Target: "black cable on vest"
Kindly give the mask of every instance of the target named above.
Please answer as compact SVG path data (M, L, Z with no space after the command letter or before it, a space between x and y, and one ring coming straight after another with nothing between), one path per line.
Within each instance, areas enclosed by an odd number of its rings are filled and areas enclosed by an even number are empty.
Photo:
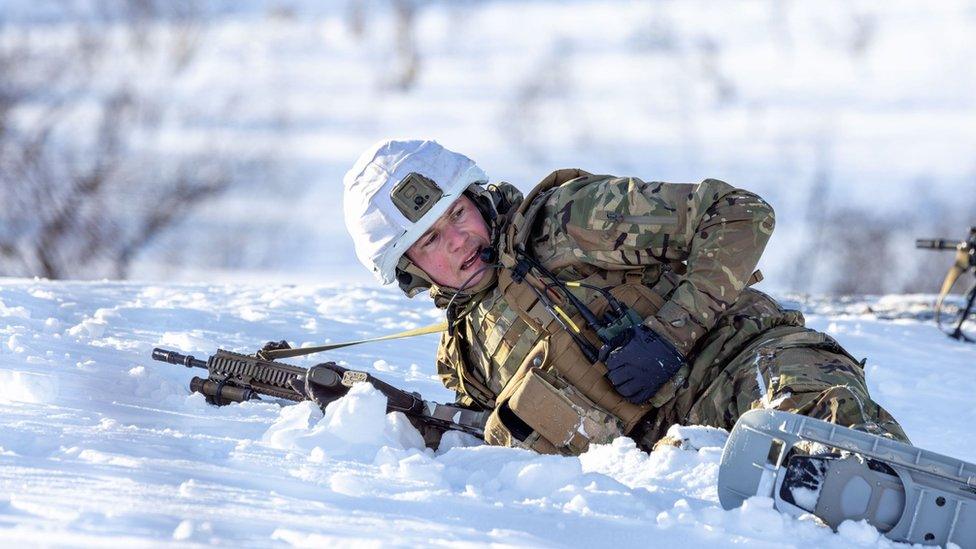
M529 286L546 309L557 322L572 338L586 358L592 363L597 362L599 354L597 349L578 333L570 328L555 310L552 302L544 293L530 283Z
M592 289L600 293L606 300L614 313L620 315L625 314L625 308L622 303L611 294L606 288L602 288L598 286L584 283L575 282L574 284L584 288ZM546 290L557 285L556 283L550 283L546 285Z
M532 267L538 270L546 276L555 286L559 288L566 297L579 312L591 329L598 331L604 327L604 326L596 316L582 301L569 291L565 284L561 281L550 271L543 266L539 261L523 250L520 249L516 251L521 260L527 261Z

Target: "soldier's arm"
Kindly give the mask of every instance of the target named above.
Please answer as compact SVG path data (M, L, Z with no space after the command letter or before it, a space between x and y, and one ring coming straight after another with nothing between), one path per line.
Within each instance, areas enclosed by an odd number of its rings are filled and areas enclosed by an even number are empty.
M644 321L648 327L669 338L681 352L687 354L699 338L714 325L717 319L738 297L754 271L774 228L775 219L772 207L757 195L738 189L716 180L707 180L700 184L689 200L689 218L686 228L686 272L672 296L655 316Z
M618 178L607 176L590 176L567 183L549 197L534 248L538 257L552 267L557 267L574 258L604 269L617 269L626 266L684 262L687 268L672 296L656 315L645 320L647 326L670 340L682 352L687 354L697 340L715 323L717 316L736 300L756 266L774 227L774 215L771 207L755 194L735 188L721 181L710 179L698 184L647 183L635 178Z

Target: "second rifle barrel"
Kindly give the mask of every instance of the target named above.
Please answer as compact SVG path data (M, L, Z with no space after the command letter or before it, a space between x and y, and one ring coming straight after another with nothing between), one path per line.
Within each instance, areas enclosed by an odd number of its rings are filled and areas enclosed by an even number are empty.
M944 239L917 239L915 244L917 248L925 249L948 250L955 250L963 241Z

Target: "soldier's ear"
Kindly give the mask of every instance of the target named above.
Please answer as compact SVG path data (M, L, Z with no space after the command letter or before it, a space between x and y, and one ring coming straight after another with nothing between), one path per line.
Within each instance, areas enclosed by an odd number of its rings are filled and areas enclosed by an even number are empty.
M404 254L399 261L396 270L396 279L399 287L408 297L412 298L422 292L429 290L432 284L425 272L414 263Z

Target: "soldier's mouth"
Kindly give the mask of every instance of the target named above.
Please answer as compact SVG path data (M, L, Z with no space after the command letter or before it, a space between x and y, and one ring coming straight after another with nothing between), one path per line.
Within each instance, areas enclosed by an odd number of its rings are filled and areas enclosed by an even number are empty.
M471 267L479 257L479 250L476 248L464 262L460 266L460 270L464 271Z

